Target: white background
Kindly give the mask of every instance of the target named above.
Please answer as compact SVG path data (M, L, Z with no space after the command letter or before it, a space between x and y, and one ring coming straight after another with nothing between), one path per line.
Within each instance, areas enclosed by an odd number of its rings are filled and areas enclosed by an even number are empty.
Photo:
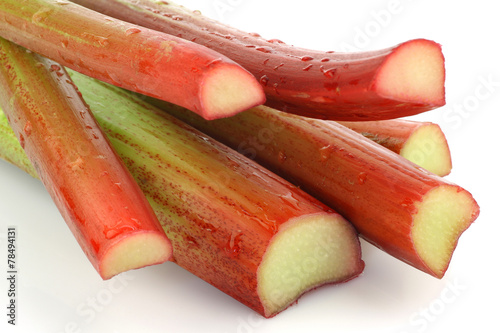
M497 154L500 95L499 41L497 35L500 30L497 11L490 0L463 2L420 0L381 0L327 1L309 0L304 2L249 0L185 0L185 6L250 32L257 32L267 38L277 38L294 45L324 50L339 50L348 46L363 50L387 47L412 38L429 38L442 44L447 66L447 106L415 118L437 122L446 133L452 150L454 166L450 179L472 192L481 206L481 215L471 228L462 236L448 272L442 280L432 278L363 243L363 252L366 268L362 276L346 284L321 288L302 297L297 304L272 319L266 320L203 281L171 263L126 273L112 281L102 282L79 248L41 184L5 162L0 162L0 331L17 332L103 332L116 333L139 332L216 332L220 333L255 332L380 332L399 333L471 331L497 331L499 310L498 263L499 206ZM6 231L11 224L18 229L18 294L17 327L7 326Z

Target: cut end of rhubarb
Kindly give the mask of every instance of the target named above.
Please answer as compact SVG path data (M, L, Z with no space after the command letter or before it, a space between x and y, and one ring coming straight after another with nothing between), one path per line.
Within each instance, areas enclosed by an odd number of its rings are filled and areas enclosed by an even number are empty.
M436 107L445 105L445 73L444 58L440 45L432 41L421 39L409 41L399 45L385 61L381 67L374 81L374 89L381 96L403 102L431 105Z
M264 91L262 87L258 82L253 75L236 65L230 64L222 64L213 68L204 80L201 95L201 99L203 110L200 115L207 120L229 117L238 113L246 110L255 106L262 105L266 99Z
M133 236L129 235L117 243L110 249L107 252L101 263L100 272L101 277L105 280L109 279L114 276L123 272L144 267L163 263L171 259L172 253L172 247L170 242L165 235L161 235L157 233L149 232L140 232Z
M446 271L461 234L469 227L479 214L479 207L473 198L470 193L456 186L446 185L435 188L427 193L417 207L417 212L414 216L414 224L411 232L414 245L419 256L424 263L437 278L442 278Z
M343 282L358 276L365 266L362 260L359 240L354 229L345 219L335 214L314 214L294 219L281 226L279 231L273 238L264 256L258 271L258 293L264 307L265 317L272 317L286 308L305 292L325 284Z
M445 136L438 124L429 123L419 127L410 137L400 151L400 155L427 170L439 176L446 176L451 172L452 166L452 160L448 144Z

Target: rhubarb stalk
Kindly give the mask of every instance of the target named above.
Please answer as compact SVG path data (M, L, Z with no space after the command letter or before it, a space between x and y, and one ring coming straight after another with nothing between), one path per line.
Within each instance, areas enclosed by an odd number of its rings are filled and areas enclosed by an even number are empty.
M247 71L223 55L200 45L172 36L111 18L65 0L1 0L0 5L0 36L82 73L133 91L175 103L199 114L208 119L226 117L263 103L265 96L257 80Z
M452 166L451 153L445 136L439 125L431 122L422 122L399 119L392 119L394 120L355 122L339 122L343 125L355 131L402 156L429 171L434 173L439 176L446 176L451 172Z
M84 252L104 280L124 271L164 262L170 259L172 248L146 198L120 159L112 148L68 75L60 65L0 38L0 104L4 110L21 146L25 151L36 171Z
M460 236L478 216L479 208L471 194L462 188L427 171L395 153L336 122L331 122L292 115L261 106L230 118L208 122L195 115L183 113L181 107L161 102L156 103L170 113L248 156L254 158L263 165L300 187L337 211L352 223L366 240L395 257L437 278L442 278L446 271Z
M360 274L364 266L361 256L359 240L355 230L345 219L309 195L250 160L123 90L72 72L73 79L115 148L130 170L151 203L174 248L174 262L266 317L274 316L291 304L303 293L324 284L344 282ZM1 146L5 154L19 154L16 150ZM9 136L4 131L1 136Z
M251 72L259 80L266 94L268 106L287 112L318 118L349 121L390 119L416 114L436 108L445 104L445 77L444 60L440 45L432 41L422 39L412 40L381 50L350 53L326 52L304 49L286 44L276 39L267 40L256 34L244 32L201 15L198 11L189 10L170 1L136 0L72 0L74 2L116 18L184 38L208 47L229 57Z

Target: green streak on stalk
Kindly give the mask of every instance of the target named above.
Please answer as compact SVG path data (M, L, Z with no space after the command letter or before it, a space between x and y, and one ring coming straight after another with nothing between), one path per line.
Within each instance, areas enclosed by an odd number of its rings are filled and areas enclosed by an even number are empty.
M18 167L37 179L38 177L37 173L28 158L15 135L9 124L6 116L0 108L0 158Z

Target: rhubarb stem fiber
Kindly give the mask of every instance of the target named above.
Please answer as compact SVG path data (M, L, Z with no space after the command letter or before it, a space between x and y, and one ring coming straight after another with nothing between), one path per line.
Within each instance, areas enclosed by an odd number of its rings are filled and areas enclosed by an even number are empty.
M0 105L5 111L9 123L15 133L20 145L25 151L36 171L85 254L103 279L108 279L124 271L165 262L171 258L172 247L149 203L133 178L106 138L68 74L61 65L22 48L0 37ZM23 161L22 166L26 169L27 163Z

